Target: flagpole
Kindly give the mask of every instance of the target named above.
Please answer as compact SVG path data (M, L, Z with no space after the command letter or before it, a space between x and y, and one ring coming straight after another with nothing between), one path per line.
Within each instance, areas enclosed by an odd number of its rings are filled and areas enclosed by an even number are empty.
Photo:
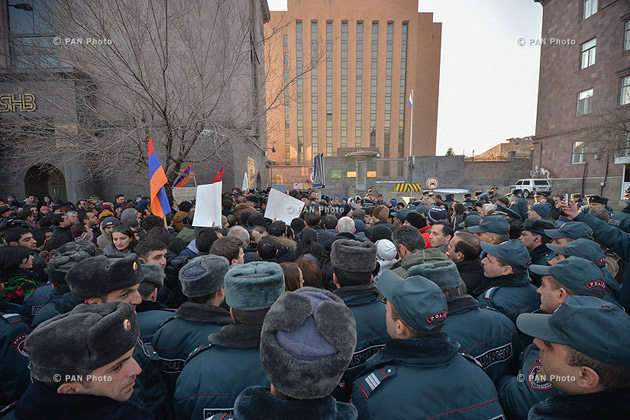
M413 105L414 91L412 88L411 93L411 98L412 102L411 107L411 114L410 133L409 151L409 155L411 158L412 154L413 134L413 109L414 111Z

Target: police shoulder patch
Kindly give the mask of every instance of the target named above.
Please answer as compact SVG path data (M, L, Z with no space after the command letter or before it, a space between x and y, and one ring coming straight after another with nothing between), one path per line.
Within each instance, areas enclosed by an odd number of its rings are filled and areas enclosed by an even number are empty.
M22 316L16 313L4 313L6 314L2 314L2 318L7 322L10 324L14 324L23 320Z
M368 399L373 391L385 381L386 379L396 375L396 366L385 366L381 368L374 371L359 381L359 387L362 394Z
M540 359L536 358L532 367L529 372L527 380L529 385L533 390L540 391L544 391L553 388L552 384L546 381L546 375L542 373L542 363Z
M28 333L22 333L13 339L11 344L14 349L24 358L28 358L28 355L24 348L24 343L27 337L28 337Z

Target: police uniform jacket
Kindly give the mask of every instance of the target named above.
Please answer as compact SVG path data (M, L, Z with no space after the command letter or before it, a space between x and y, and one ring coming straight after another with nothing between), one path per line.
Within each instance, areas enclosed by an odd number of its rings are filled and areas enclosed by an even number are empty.
M208 343L208 336L219 331L225 325L234 323L229 312L223 308L190 302L186 302L178 308L174 315L160 327L153 337L152 344L159 357L159 367L166 384L168 395L172 397L177 379L185 364L186 360L195 349Z
M543 265L548 266L550 261L555 257L555 253L548 248L544 243L534 249L530 252L531 264L534 265ZM528 273L531 279L532 284L537 287L541 286L542 275L536 274L528 270Z
M24 298L23 304L27 312L26 314L32 321L39 310L46 304L50 301L49 295L53 289L51 284L46 284L39 287L32 292Z
M215 414L210 420L258 420L264 417L271 419L294 420L357 420L357 410L353 405L336 401L331 395L323 398L302 400L284 400L277 398L271 394L269 389L257 385L243 390L236 400L234 410L234 415Z
M621 212L617 213L611 217L608 221L608 223L621 229L627 233L630 221L630 205L627 205Z
M218 333L212 334L209 338L210 343L198 348L191 354L177 380L174 396L175 412L178 420L201 420L218 413L232 413L236 398L245 388L256 385L270 387L260 360L260 337L262 325L235 324L224 326Z
M593 237L602 243L620 256L626 261L630 260L630 236L621 230L589 214L580 214L573 220L587 223L593 230ZM624 270L623 281L619 295L618 302L626 309L626 313L630 311L630 269Z
M477 300L468 295L447 299L448 307L448 314L445 326L442 331L446 333L461 345L460 351L468 354L476 359L482 366L492 381L496 383L503 375L514 374L517 368L518 356L520 352L520 342L516 327L507 317L489 308L479 308Z
M542 365L540 357L540 351L536 345L532 343L521 353L521 363L517 376L505 376L498 381L497 385L497 389L501 403L505 411L509 418L520 419L526 419L530 408L535 404L559 393L546 378L542 371Z
M0 409L5 406L18 400L30 384L30 372L28 368L28 356L23 347L24 343L30 331L28 325L23 321L23 317L19 312L23 309L20 305L12 304L0 299Z
M395 339L386 344L385 349L368 360L366 369L353 385L352 399L361 419L407 419L450 418L448 414L461 419L492 419L502 415L502 410L492 381L475 362L459 353L459 344L448 337L447 333L440 333L436 338Z
M41 308L33 320L31 326L34 328L45 321L54 318L55 316L69 312L76 306L82 302L72 296L69 288L65 287L54 289L50 292L49 297L50 301Z
M150 344L156 331L165 321L174 316L175 310L167 308L163 303L144 300L136 308L138 324L140 329L140 339L145 343Z
M479 307L489 307L497 310L510 318L514 324L518 316L522 313L528 313L539 309L540 303L540 295L536 292L537 288L533 286L527 273L516 273L505 276L501 276L493 278L488 278L474 291L478 295Z
M155 414L160 414L160 418L167 418L167 399L166 388L160 374L158 367L158 356L150 344L143 343L139 338L138 342L134 350L133 357L140 367L142 371L136 378L131 400Z
M378 298L380 293L375 284L371 283L367 285L353 286L347 286L337 289L334 293L342 299L352 312L356 322L357 342L353 356L346 372L334 394L337 400L349 401L350 393L350 385L357 375L363 368L365 363L369 358L383 349L385 344L392 339L387 332L386 317L386 306Z
M527 218L528 207L528 203L524 198L520 197L518 197L518 199L510 205L510 209L518 213L523 221Z
M595 393L574 395L557 395L550 398L535 405L529 412L528 419L535 420L578 419L589 419L596 420L604 418L615 419L627 418L630 411L630 401L627 389L613 389Z

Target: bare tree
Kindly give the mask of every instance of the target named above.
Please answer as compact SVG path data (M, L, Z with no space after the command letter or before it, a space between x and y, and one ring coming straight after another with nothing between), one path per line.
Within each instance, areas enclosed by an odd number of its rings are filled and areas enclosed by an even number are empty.
M582 129L577 138L582 144L582 151L586 152L608 156L620 153L630 155L630 110L623 108L611 108L592 116L590 125ZM570 153L573 151L566 151Z
M252 19L255 0L167 0L159 2L148 0L57 0L55 10L33 10L55 35L53 42L59 47L62 67L34 66L30 71L5 73L2 77L19 82L29 82L42 96L55 99L46 102L47 112L1 114L0 135L4 142L3 154L9 163L5 170L17 170L41 163L42 156L55 163L79 162L85 164L91 179L132 172L145 172L147 165L147 138L151 136L170 183L189 161L197 168L207 167L211 158L220 159L233 148L255 148L265 153L264 119L266 110L277 105L288 85L280 85L278 93L265 96L264 89L268 75L264 64L262 19Z

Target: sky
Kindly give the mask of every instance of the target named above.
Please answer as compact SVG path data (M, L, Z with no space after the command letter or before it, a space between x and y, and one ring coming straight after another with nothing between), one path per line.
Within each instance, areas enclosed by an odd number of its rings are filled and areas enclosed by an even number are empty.
M444 155L451 146L456 154L477 155L510 138L535 135L540 48L536 40L540 40L542 23L542 6L533 0L419 0L419 12L434 12L433 21L442 23L442 40L439 97L438 104L437 155ZM267 0L271 10L286 10L286 0Z

